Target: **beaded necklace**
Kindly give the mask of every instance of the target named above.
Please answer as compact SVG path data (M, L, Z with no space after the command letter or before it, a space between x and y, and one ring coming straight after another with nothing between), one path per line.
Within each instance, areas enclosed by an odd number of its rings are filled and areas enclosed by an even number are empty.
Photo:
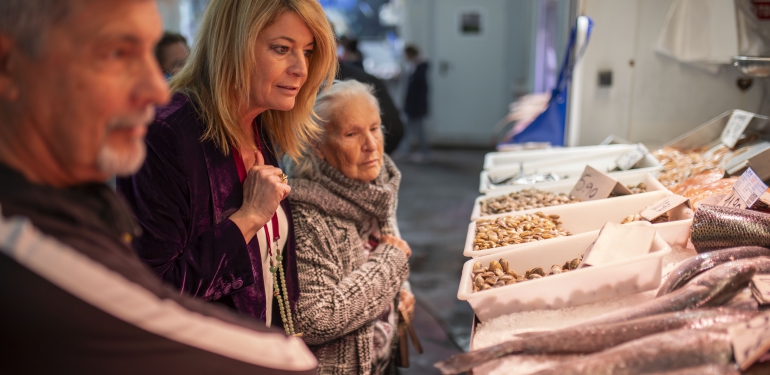
M278 241L280 238L280 233L277 213L274 213L270 221L272 225L273 234L271 242L270 232L267 222L264 226L266 238L266 242L270 263L269 271L273 279L273 295L276 299L278 303L281 318L287 335L301 337L303 333L296 333L294 329L293 319L286 285L284 269L282 264L283 256L279 253ZM253 130L258 151L264 156L261 139L257 126L256 118L252 124ZM273 255L273 247L276 251L275 258Z
M274 296L276 297L278 304L281 318L287 335L300 337L302 333L295 333L292 316L285 279L285 275L282 263L283 257L278 251L278 241L280 237L277 214L274 214L271 220L273 235L272 247L270 245L270 232L266 223L264 227L268 247L268 251L270 262L270 266L269 270L272 275L273 281ZM274 258L272 248L276 249L276 254Z

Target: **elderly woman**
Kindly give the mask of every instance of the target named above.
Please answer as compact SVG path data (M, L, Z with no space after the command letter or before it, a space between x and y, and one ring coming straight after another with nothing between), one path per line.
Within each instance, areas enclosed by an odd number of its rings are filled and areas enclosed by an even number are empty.
M390 366L390 352L397 320L394 302L408 274L408 259L411 253L407 244L396 236L395 217L398 189L401 175L390 158L383 153L383 136L378 105L370 87L356 81L336 82L329 91L319 96L315 109L325 128L324 136L313 148L299 159L292 173L290 197L296 229L299 278L301 291L296 324L304 339L319 360L319 374L365 374L386 372Z
M192 296L220 303L262 320L268 325L282 325L288 334L294 334L293 317L299 295L295 249L295 239L290 206L285 199L290 189L277 162L282 153L297 157L305 145L319 133L320 128L313 118L313 103L322 84L330 86L336 71L335 44L331 28L317 0L212 0L207 7L189 61L169 83L174 94L171 103L159 109L147 135L148 155L145 164L135 176L118 180L118 188L130 204L145 233L133 241L140 257L164 279Z

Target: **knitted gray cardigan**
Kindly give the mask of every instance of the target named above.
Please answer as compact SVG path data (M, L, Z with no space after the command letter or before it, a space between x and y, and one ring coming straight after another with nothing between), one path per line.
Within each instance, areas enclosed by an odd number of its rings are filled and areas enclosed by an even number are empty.
M372 217L377 219L383 234L392 234L398 191L401 175L390 158L385 155L382 169L377 179L371 184L349 179L325 162L312 156L317 167L312 176L290 180L291 190L290 196L297 246L297 260L300 289L300 297L297 306L295 327L319 361L318 370L319 374L369 374L371 370L372 323L394 299L409 274L407 257L393 245L379 244L366 260L361 237Z

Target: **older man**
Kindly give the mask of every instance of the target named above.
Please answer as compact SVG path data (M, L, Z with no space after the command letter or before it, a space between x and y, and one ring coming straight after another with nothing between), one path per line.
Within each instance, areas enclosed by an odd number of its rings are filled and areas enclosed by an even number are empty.
M189 299L163 286L137 258L128 243L139 232L119 198L102 182L113 174L124 175L134 172L143 162L145 151L143 137L156 105L168 101L168 89L152 52L162 30L156 3L152 0L0 0L0 211L0 314L3 348L0 352L0 373L182 373L186 374L247 372L265 374L313 373L317 362L298 338L290 338L221 309Z

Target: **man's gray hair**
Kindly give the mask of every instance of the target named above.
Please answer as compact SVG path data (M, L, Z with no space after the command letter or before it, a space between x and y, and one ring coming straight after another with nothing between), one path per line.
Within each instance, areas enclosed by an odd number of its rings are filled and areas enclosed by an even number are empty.
M380 112L379 102L374 94L374 89L372 85L362 83L353 79L342 81L336 81L328 91L318 95L314 108L315 114L319 117L318 124L323 128L323 132L318 142L305 150L300 158L294 163L290 163L289 173L292 177L301 178L311 178L312 174L318 169L310 153L314 152L313 148L319 144L323 144L326 140L326 132L328 124L334 121L336 112L340 105L355 97L363 97L370 101L374 106Z
M12 38L22 50L33 56L38 56L45 42L45 37L48 33L50 27L64 20L70 13L77 0L0 0L0 32Z

